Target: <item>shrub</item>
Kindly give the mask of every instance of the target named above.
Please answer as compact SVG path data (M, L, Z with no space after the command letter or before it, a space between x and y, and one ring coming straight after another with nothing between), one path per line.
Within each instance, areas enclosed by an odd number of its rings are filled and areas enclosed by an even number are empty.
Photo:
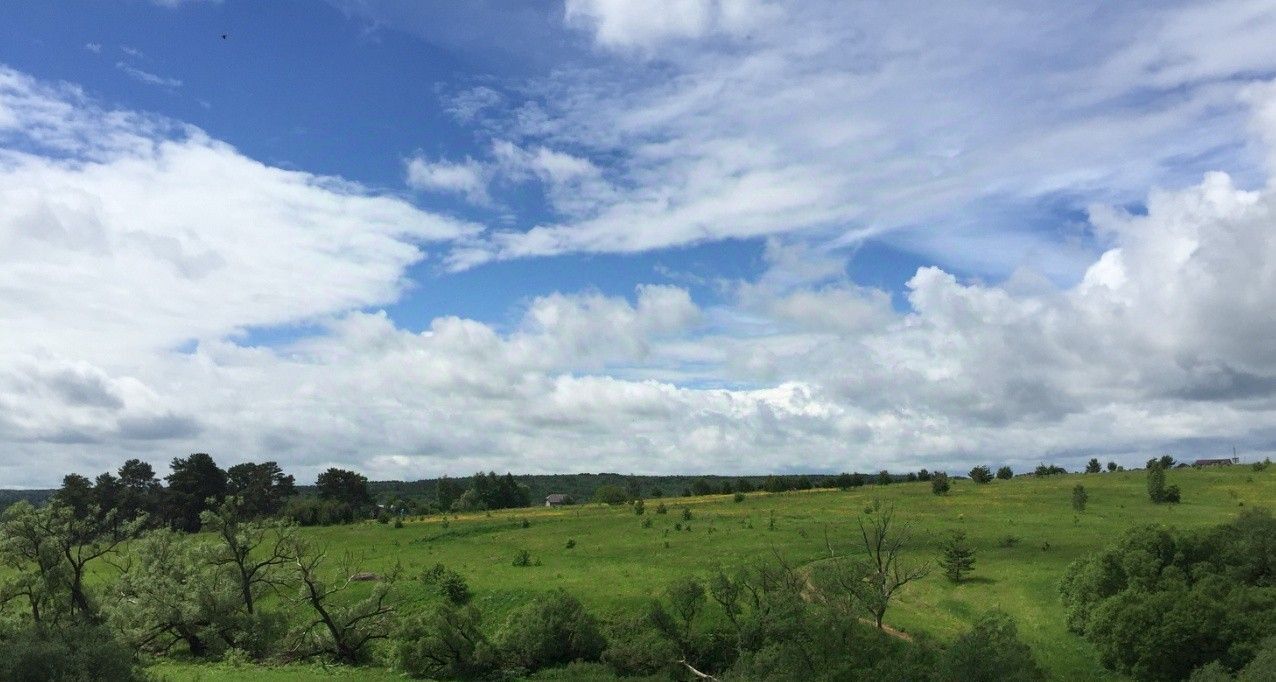
M1073 487L1071 495L1071 504L1074 511L1080 512L1084 512L1088 501L1088 493L1083 485L1078 484Z
M597 622L574 597L561 589L537 597L524 606L512 611L497 633L495 639L500 656L509 664L531 671L578 661L598 661L606 644Z
M658 504L655 513L662 515L667 513L667 506L662 502Z
M1177 485L1166 485L1165 467L1159 460L1149 460L1147 468L1147 488L1149 499L1154 503L1179 503L1181 495Z
M1113 461L1109 461L1106 466L1108 472L1113 472L1117 471L1118 467L1117 463Z
M937 667L936 678L939 682L1033 682L1045 679L1045 675L1034 659L1029 648L1018 636L1015 622L1004 612L994 611L985 615L977 621L970 631L960 636L941 657Z
M970 478L977 484L984 484L990 482L993 478L990 467L986 466L976 466L971 469L969 473Z
M460 608L446 604L438 606L428 613L403 621L394 638L394 657L398 667L414 677L461 679L480 677L492 668L492 653L480 626L480 613L473 607Z
M1034 474L1039 477L1066 474L1067 472L1065 468L1055 465L1039 464L1034 471Z
M531 557L529 551L525 549L518 549L511 564L516 567L526 567L531 565Z
M1100 473L1102 469L1099 460L1096 458L1091 458L1088 462L1085 469L1085 473L1089 474Z
M403 519L400 517L396 517L393 526L396 529L403 529L404 525Z
M738 492L733 495L733 502L738 503L742 503L745 499L745 494Z
M1020 537L1012 535L1004 535L998 541L998 546L1004 548L1012 548L1016 546L1022 541Z
M1240 669L1255 656L1258 643L1276 629L1276 595L1270 587L1270 568L1263 568L1272 537L1276 537L1276 522L1268 512L1245 512L1229 523L1188 533L1153 526L1131 529L1115 545L1070 565L1060 586L1068 627L1096 645L1103 666L1141 680L1184 679L1193 670L1216 660L1229 669Z
M946 495L950 490L950 483L947 474L937 471L931 479L931 485L933 494L938 495Z
M637 614L616 621L607 628L607 646L600 659L618 676L653 676L665 672L671 679L678 672L675 663L682 655L675 643L666 633L671 631L672 618L665 612L658 602L652 601Z
M116 641L107 629L96 626L80 625L58 632L28 626L0 640L0 680L8 680L96 682L141 682L147 678L136 662L133 650Z
M644 514L645 510L645 505L643 500L640 498L635 501L633 508L635 514L640 516Z
M1000 466L996 473L996 478L1003 480L1008 480L1012 479L1014 475L1011 467L1007 466Z
M566 543L565 548L567 549L571 549L575 548L577 543L574 538L569 538Z
M687 521L692 520L693 516L691 509L688 507L684 507L682 511L682 520Z
M530 527L530 521L523 517L520 521L520 528L526 529Z
M932 474L928 470L923 468L917 472L917 480L925 482L931 480Z
M649 517L645 517L641 523L641 527L645 529L653 527L653 520Z

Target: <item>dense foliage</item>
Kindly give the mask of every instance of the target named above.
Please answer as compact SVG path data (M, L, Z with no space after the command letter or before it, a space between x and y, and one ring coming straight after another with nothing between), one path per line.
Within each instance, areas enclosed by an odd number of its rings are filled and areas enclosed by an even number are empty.
M1247 511L1231 522L1207 530L1184 532L1153 526L1131 529L1121 540L1104 551L1072 564L1063 580L1061 590L1069 628L1090 640L1097 648L1104 666L1142 680L1182 680L1195 669L1212 662L1233 671L1244 667L1255 655L1263 638L1276 634L1276 521L1267 511Z

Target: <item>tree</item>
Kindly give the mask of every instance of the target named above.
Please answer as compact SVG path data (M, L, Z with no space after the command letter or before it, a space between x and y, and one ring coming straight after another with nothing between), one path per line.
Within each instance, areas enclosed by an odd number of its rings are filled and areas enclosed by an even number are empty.
M706 592L704 586L697 580L690 578L682 578L671 583L666 589L665 593L673 615L677 618L679 627L677 634L678 640L684 644L690 641L692 630L692 625L696 617L701 611L706 601Z
M1009 480L1013 478L1014 474L1010 466L1000 466L996 473L996 478L1003 480Z
M954 583L959 583L963 575L972 571L975 561L975 552L967 543L966 532L959 530L952 530L941 544L942 557L939 562L946 577Z
M1083 485L1078 484L1073 487L1071 495L1071 505L1075 512L1084 512L1088 501L1088 493Z
M790 489L789 483L786 479L772 475L768 475L761 488L768 493L777 493L784 492Z
M1130 529L1116 543L1069 566L1060 585L1067 626L1095 645L1103 666L1139 680L1182 680L1192 671L1216 660L1231 671L1242 668L1255 656L1259 643L1276 629L1276 595L1270 586L1273 566L1272 538L1276 536L1276 520L1266 511L1246 511L1230 522L1210 528L1182 531L1151 525Z
M89 512L90 507L94 505L95 498L91 481L83 475L73 473L64 476L62 485L54 495L54 499L68 508L75 516L80 517L86 516Z
M906 524L896 524L894 507L883 507L880 500L875 500L869 509L857 519L863 551L859 560L836 556L828 564L828 577L831 585L839 589L851 600L868 612L879 629L883 627L883 619L893 597L906 585L927 575L930 569L924 564L907 565L902 562L902 554L912 540L911 528Z
M1153 503L1178 503L1180 499L1180 492L1177 485L1166 485L1165 468L1159 460L1150 460L1147 469L1147 487L1149 498Z
M355 510L363 510L371 506L372 500L367 487L367 478L357 472L335 468L329 468L317 477L317 484L319 497L324 500L330 500L346 504Z
M809 476L804 475L799 477L794 484L794 488L797 490L810 490L814 487L812 481Z
M171 463L171 472L165 479L168 484L165 495L166 517L172 529L196 533L200 528L200 514L207 508L210 500L217 504L225 497L227 483L226 472L219 468L208 454L196 453L184 458L174 458Z
M1034 476L1042 477L1054 475L1066 474L1067 472L1065 468L1052 464L1048 465L1044 464L1039 464L1034 471Z
M1114 461L1109 461L1106 466L1108 472L1113 472L1117 471L1118 467L1117 463Z
M616 505L625 504L629 499L627 494L624 489L617 485L605 484L594 490L593 501L610 505Z
M917 472L917 480L922 481L927 481L931 480L932 474L927 469L923 468Z
M963 634L943 653L937 667L936 682L1034 682L1046 679L1045 673L1036 663L1028 646L1018 636L1015 622L1004 612L992 611L979 619L970 631Z
M436 482L436 497L439 508L446 511L452 508L455 500L461 496L465 490L461 483L444 475Z
M931 485L933 494L938 495L946 495L950 490L950 483L949 478L946 473L940 472L936 472L931 479Z
M109 532L115 525L114 512L99 516L94 508L81 517L58 499L38 509L23 501L11 506L0 515L0 562L17 571L4 591L4 601L20 596L26 599L35 623L63 620L97 623L101 618L84 584L89 564L114 552L130 533Z
M993 476L990 467L983 465L972 468L969 473L970 478L977 484L985 484L993 480Z
M713 493L712 485L705 478L698 478L691 485L691 490L694 495L699 496L709 495Z
M313 611L313 616L290 633L290 657L301 659L325 655L340 663L355 664L362 662L370 655L370 645L374 642L390 638L395 608L391 600L391 588L397 576L391 574L378 581L368 596L356 601L345 594L352 586L356 572L353 565L353 557L346 555L334 575L325 577L326 552L314 550L304 543L298 541L292 550L294 578L298 588L297 603Z
M881 470L876 477L876 485L887 485L892 484L893 480L891 476L887 470Z
M238 513L247 518L255 518L278 515L286 500L296 494L294 477L283 472L276 462L268 461L259 464L251 463L243 463L232 466L227 471L227 493L238 498Z
M1088 462L1085 469L1085 473L1090 474L1097 473L1101 473L1101 466L1099 460L1096 458L1091 458Z
M156 515L160 508L163 489L150 464L137 459L129 459L117 470L120 487L117 507L118 517L121 522L130 522L142 515Z
M201 518L203 528L215 534L218 542L209 553L208 560L212 565L227 568L233 577L246 612L251 615L255 613L257 601L266 589L279 589L283 584L281 569L292 561L291 551L296 545L296 530L292 523L280 520L254 521L244 517L240 498L228 497L215 509L204 512Z
M1169 469L1174 467L1176 463L1174 458L1167 453L1158 459L1159 464L1162 469Z
M211 545L199 537L161 528L145 535L130 547L128 564L112 587L107 613L111 624L132 647L151 653L165 653L181 642L194 657L215 654L227 648L238 646L251 629L240 616L237 590L231 575L210 562Z

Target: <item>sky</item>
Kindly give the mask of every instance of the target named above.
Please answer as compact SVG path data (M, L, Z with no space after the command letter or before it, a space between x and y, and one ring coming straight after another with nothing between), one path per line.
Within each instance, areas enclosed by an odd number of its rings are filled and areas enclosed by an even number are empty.
M136 456L164 470L173 457L208 451L221 465L274 459L304 483L329 466L353 468L376 480L497 472L745 473L968 469L975 464L1078 467L1092 456L1134 466L1151 456L1260 458L1276 451L1276 48L1276 4L1269 2L781 2L742 0L503 2L126 0L0 4L0 487L54 487L67 472L97 474Z

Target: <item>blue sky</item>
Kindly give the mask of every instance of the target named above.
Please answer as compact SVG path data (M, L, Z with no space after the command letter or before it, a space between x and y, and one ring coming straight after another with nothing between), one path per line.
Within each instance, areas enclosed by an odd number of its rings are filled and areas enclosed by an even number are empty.
M606 0L440 3L376 0L251 3L229 0L8 3L0 8L0 265L0 320L11 332L0 339L0 440L18 454L0 465L0 485L36 485L60 468L104 468L125 451L161 460L194 447L231 461L273 456L307 474L333 463L399 478L494 467L518 470L741 471L963 467L986 459L1026 466L1046 458L1130 457L1184 442L1267 451L1276 368L1256 340L1273 320L1260 295L1270 291L1272 229L1262 216L1270 178L1276 14L1266 3L775 3L762 0L677 0L658 7Z

